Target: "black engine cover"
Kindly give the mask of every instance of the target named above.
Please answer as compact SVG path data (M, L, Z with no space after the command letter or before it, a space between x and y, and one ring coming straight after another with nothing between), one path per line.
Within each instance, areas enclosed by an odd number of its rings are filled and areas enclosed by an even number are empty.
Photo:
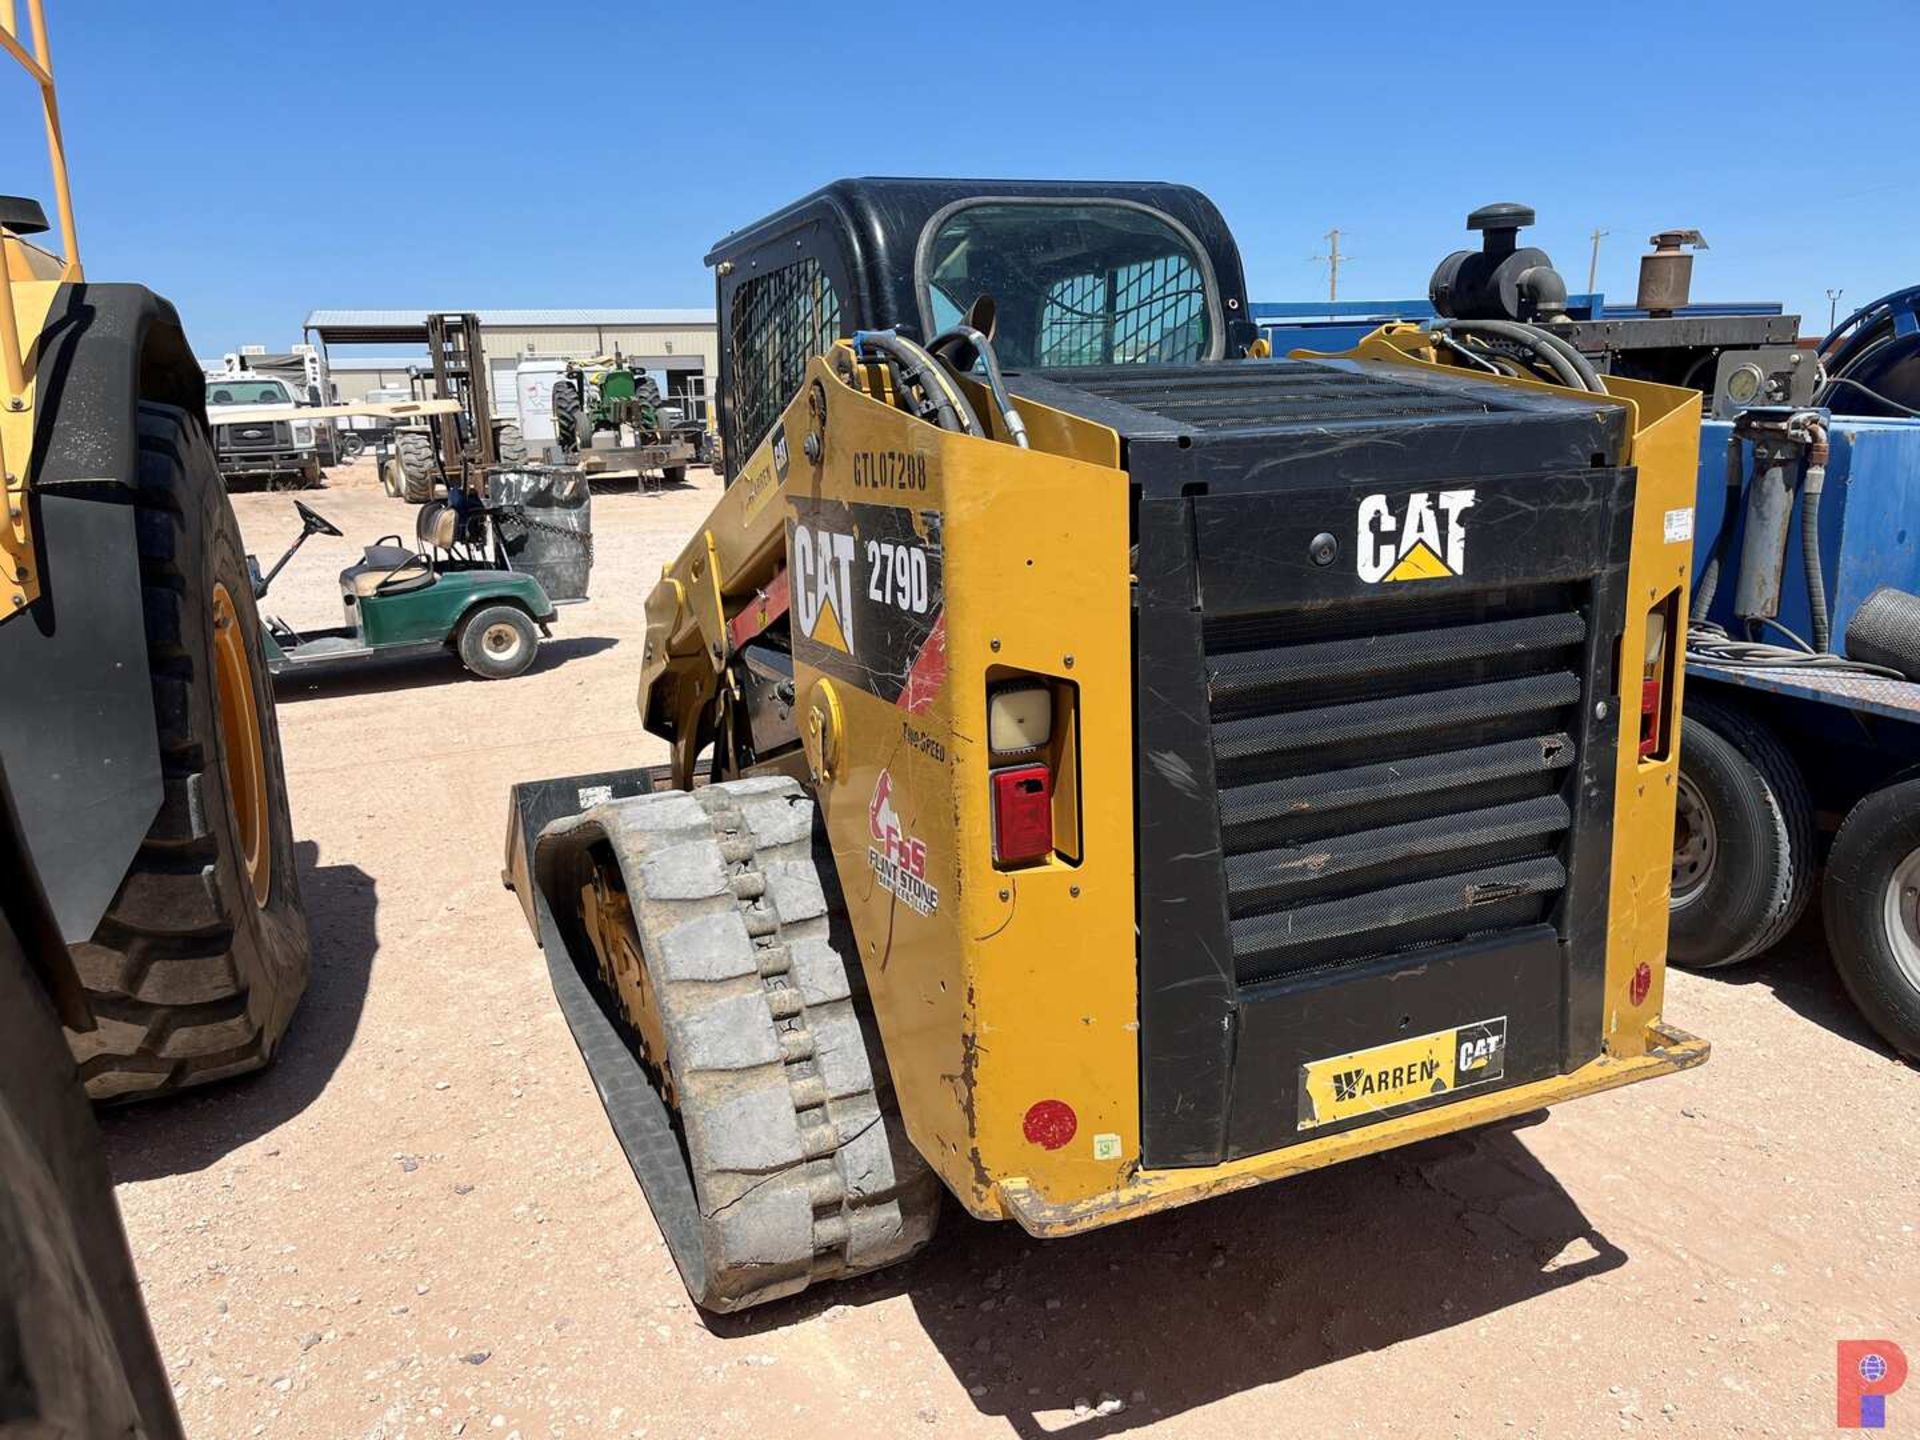
M1135 738L1144 1150L1148 1166L1213 1164L1453 1098L1440 1091L1333 1124L1300 1113L1306 1065L1406 1038L1499 1019L1505 1064L1490 1088L1575 1069L1599 1052L1621 627L1634 491L1623 408L1395 365L1279 361L1062 372L1017 381L1021 393L1112 427L1122 436L1135 499Z

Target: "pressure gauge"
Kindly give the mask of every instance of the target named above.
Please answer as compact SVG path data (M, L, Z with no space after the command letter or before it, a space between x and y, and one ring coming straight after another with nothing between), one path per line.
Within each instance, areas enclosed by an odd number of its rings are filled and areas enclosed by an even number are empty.
M1765 374L1759 365L1747 361L1733 369L1726 378L1725 391L1729 399L1737 406L1749 406L1760 400L1765 384Z

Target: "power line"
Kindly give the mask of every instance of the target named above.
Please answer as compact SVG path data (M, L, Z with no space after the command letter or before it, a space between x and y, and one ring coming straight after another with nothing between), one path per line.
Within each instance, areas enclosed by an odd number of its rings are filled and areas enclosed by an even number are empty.
M1341 262L1355 257L1342 253L1339 247L1341 232L1340 228L1336 227L1327 232L1325 238L1328 242L1327 254L1308 257L1311 261L1327 263L1328 271L1330 305L1337 304L1338 292L1338 273Z
M1591 233L1591 247L1590 264L1587 291L1589 295L1596 293L1597 275L1597 267L1601 240L1610 234L1610 231L1596 227Z

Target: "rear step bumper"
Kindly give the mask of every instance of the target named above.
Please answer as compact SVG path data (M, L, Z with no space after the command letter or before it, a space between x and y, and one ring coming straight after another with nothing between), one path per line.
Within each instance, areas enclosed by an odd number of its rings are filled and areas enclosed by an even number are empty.
M1418 1141L1519 1116L1583 1096L1696 1067L1709 1058L1709 1042L1660 1023L1646 1031L1646 1053L1628 1058L1599 1057L1572 1073L1478 1096L1211 1167L1138 1170L1121 1187L1085 1201L1057 1204L1046 1200L1019 1177L1002 1180L997 1187L1005 1212L1036 1238L1054 1238L1079 1233Z

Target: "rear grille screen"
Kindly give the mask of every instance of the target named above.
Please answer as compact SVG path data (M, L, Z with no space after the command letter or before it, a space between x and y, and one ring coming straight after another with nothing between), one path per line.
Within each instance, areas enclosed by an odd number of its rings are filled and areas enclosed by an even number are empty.
M1552 921L1567 879L1568 843L1575 809L1576 749L1589 625L1585 584L1552 584L1374 602L1337 612L1295 609L1206 620L1203 631L1235 976L1243 984Z

